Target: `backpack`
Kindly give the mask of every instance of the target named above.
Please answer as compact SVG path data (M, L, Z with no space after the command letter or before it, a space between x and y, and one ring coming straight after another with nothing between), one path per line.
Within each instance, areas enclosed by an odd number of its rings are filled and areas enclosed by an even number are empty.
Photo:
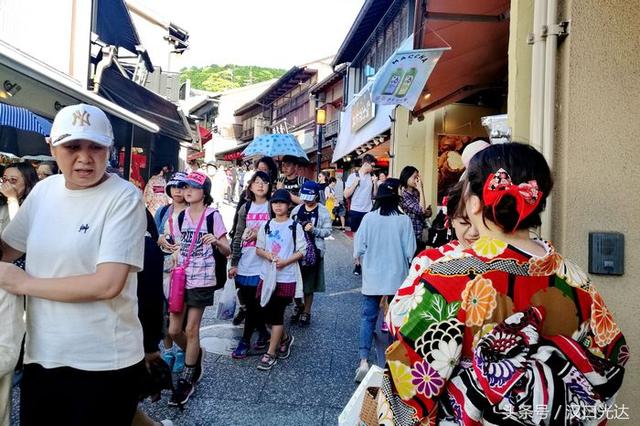
M310 267L316 265L318 261L320 256L319 252L320 252L315 243L315 237L311 235L307 232L304 232L305 240L307 244L307 252L302 260L301 265L304 267ZM315 218L314 223L314 227L317 227L319 216L319 210L318 214ZM297 215L293 217L295 223L300 223L297 219Z
M449 229L446 225L446 216L442 210L440 210L432 222L431 226L428 230L428 241L425 242L428 246L436 248L441 246L445 244L451 240L451 233Z
M242 196L241 199L239 203L237 204L236 209L234 215L232 227L228 234L231 240L234 238L236 231L238 222L239 212L240 208L244 205L246 205L246 213L248 213L251 206L252 201L250 199L246 199Z
M302 267L314 266L316 262L317 264L319 254L315 247L315 243L309 241L310 236L305 231L305 240L308 246L303 259L299 261ZM297 228L298 223L294 218L293 224L288 227L292 230L292 235L294 246L294 253L296 252ZM271 234L270 225L272 219L269 219L265 225L265 234ZM314 250L308 250L311 246Z
M215 269L216 285L214 286L214 290L222 289L226 283L227 277L227 258L215 247L213 247L213 251L215 263ZM214 230L214 214L219 210L215 210L206 217L207 231L208 233L213 234ZM186 210L179 213L178 220L179 228L181 232Z

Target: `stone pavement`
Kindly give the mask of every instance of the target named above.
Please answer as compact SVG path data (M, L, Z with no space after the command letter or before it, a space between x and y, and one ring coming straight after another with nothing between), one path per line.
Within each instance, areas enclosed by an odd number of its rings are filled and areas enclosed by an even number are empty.
M340 231L334 230L332 240L328 241L325 262L327 292L316 295L310 327L305 328L289 327L295 339L289 359L280 361L270 372L256 370L258 357L250 357L244 360L232 360L230 354L241 334L241 327L233 327L229 321L215 320L215 306L206 310L202 325L201 340L207 351L204 361L204 375L183 411L167 405L171 393L165 391L161 400L153 404L145 402L142 409L157 420L170 419L177 425L336 425L338 416L355 389L354 373L358 363L358 344L360 297L360 280L352 275L351 240ZM224 205L220 209L228 227L232 224L233 207ZM288 325L289 308L286 315Z

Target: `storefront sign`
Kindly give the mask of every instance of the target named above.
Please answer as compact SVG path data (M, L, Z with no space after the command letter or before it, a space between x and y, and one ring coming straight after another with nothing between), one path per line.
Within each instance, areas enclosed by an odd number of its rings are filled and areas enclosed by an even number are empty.
M451 48L426 49L405 51L400 51L391 56L377 76L372 88L372 98L374 103L382 105L401 105L408 109L413 110L432 71L443 53Z
M351 130L355 133L375 117L375 105L372 100L372 93L370 87L366 90L362 91L359 97L353 103L351 119Z

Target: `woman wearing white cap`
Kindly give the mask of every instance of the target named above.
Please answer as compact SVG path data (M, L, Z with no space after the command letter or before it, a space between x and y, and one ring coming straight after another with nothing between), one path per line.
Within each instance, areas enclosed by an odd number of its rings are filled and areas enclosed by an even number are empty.
M50 140L51 150L62 173L41 182L34 188L2 235L2 261L11 261L26 252L26 272L9 263L0 263L0 287L14 294L27 296L27 331L24 374L21 392L21 421L23 425L55 423L66 424L131 424L138 400L138 380L144 374L142 329L137 316L136 273L142 268L146 219L140 192L130 183L106 172L107 160L114 139L110 121L101 110L92 106L80 104L63 108L54 119Z

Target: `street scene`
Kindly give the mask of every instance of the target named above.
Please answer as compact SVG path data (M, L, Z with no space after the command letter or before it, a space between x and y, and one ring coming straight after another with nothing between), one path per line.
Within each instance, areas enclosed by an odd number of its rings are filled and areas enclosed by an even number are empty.
M312 425L635 425L640 392L640 365L634 350L640 336L637 318L640 230L637 216L640 154L634 136L640 133L640 45L640 2L558 0L326 0L322 5L296 0L249 1L147 0L4 0L0 2L0 324L0 425Z

